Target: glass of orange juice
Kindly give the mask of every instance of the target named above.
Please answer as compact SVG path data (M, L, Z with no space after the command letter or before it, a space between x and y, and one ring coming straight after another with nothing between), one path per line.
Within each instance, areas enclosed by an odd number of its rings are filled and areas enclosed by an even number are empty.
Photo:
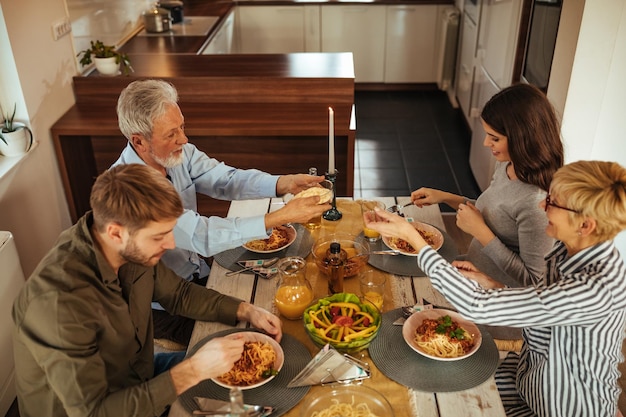
M359 278L360 291L363 302L368 302L374 305L378 310L382 311L384 298L384 291L386 280L386 276L380 271L369 269L360 273Z
M313 293L312 288L306 277L306 261L300 257L289 257L282 260L278 266L280 277L280 282L274 297L274 302L280 314L287 319L294 320L302 318L303 312L313 302Z
M379 201L359 200L362 215L369 211L373 211L376 207L381 210L385 210L386 208L385 204ZM363 232L364 236L369 242L373 243L378 241L381 237L377 231L370 229L363 225Z

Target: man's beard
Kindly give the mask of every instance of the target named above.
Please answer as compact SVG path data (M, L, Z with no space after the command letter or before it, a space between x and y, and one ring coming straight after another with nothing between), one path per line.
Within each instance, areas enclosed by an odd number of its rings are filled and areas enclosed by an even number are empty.
M178 166L183 163L183 156L184 158L183 152L178 153L180 154L171 153L165 158L161 158L153 153L152 149L150 149L150 154L152 158L164 168L173 168Z
M143 253L132 239L131 239L123 250L121 250L119 254L122 258L128 262L134 263L149 267L157 264L164 252L150 256Z

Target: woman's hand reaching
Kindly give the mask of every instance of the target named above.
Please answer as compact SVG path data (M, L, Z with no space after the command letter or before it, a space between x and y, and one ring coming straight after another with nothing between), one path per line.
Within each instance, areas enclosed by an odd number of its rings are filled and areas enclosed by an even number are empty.
M504 285L481 272L476 268L474 264L468 261L453 261L452 265L458 269L461 274L467 278L472 280L476 282L481 286L488 289L500 288L504 288Z
M367 227L377 231L382 235L399 238L404 240L411 244L418 253L423 247L428 245L416 229L403 217L378 209L364 213L364 220Z

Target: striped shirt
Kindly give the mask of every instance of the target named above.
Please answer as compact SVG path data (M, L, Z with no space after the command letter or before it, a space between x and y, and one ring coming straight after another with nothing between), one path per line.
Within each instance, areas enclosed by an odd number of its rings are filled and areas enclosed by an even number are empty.
M418 264L430 277L434 286L453 304L464 317L477 323L523 328L524 345L521 352L517 378L517 388L521 397L536 414L543 417L574 416L614 417L617 411L617 401L620 389L617 383L619 376L618 365L623 359L621 351L626 319L626 267L612 240L588 248L568 258L565 246L559 241L546 257L547 269L543 284L536 287L492 289L484 289L475 282L466 278L428 246L419 253Z

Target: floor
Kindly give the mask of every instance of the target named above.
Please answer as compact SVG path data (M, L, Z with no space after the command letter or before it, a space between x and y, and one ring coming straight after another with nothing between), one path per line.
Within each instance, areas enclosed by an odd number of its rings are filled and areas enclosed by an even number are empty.
M469 168L470 133L464 121L460 110L452 107L446 93L437 90L429 91L384 92L376 91L357 91L355 95L357 126L354 193L355 198L368 198L380 196L405 195L423 186L440 189L473 198L477 197L480 191ZM451 211L447 206L443 205L442 210Z

